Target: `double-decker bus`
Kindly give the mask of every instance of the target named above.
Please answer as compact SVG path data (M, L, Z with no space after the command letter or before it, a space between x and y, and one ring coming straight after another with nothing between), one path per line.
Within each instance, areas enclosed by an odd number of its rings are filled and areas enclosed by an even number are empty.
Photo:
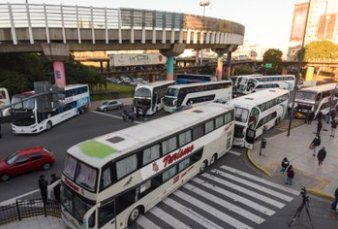
M233 105L235 108L235 125L234 140L233 145L243 147L251 147L252 142L247 142L246 138L248 134L248 129L249 129L255 132L254 139L261 135L264 129L267 130L278 124L285 116L287 113L288 108L289 92L288 90L280 89L266 89L258 92L243 96L230 100L229 104Z
M236 93L243 95L250 94L250 93L270 88L277 88L286 89L290 91L293 91L295 84L295 76L293 75L272 75L268 76L256 75L247 75L243 76L239 76L236 81Z
M135 113L143 115L152 115L156 113L160 110L163 109L163 99L168 87L175 84L175 81L171 80L163 80L165 81L160 81L154 82L147 84L140 84L135 88L134 97L134 109Z
M13 132L17 134L34 134L50 129L55 125L60 123L72 117L82 113L90 106L90 98L88 85L83 84L81 85L68 85L59 93L62 94L63 99L59 101L47 102L48 103L58 103L63 105L55 107L51 104L52 109L45 112L40 112L38 108L39 104L39 101L34 91L26 92L12 96L12 108L11 106L12 120L11 126Z
M215 101L216 100L230 100L232 97L232 82L229 80L225 80L221 81L189 84L177 85L169 86L163 100L164 104L164 110L168 112L173 112L182 108L189 105Z
M4 107L10 105L10 99L8 91L6 88L0 88L0 117L2 116L6 116L10 115L10 109L11 108L7 107L6 108Z
M336 83L327 84L299 89L296 93L295 101L295 105L296 117L304 118L308 115L313 112L315 118L319 112L326 114L330 112L330 109L337 109L338 95L338 88L336 88Z
M204 82L217 81L217 77L215 75L211 75L195 74L189 74L185 73L187 74L177 74L176 77L176 84L186 84L195 83Z
M233 107L224 104L214 103L209 103L157 119L98 137L78 144L68 149L61 184L61 200L62 218L68 227L73 228L110 229L125 228L135 222L141 213L145 213L185 183L228 152L232 146L234 122L233 124L234 111Z

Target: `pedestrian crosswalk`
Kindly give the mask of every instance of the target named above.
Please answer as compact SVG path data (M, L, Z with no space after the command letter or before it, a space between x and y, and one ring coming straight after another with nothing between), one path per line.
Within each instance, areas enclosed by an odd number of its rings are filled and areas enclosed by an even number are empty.
M228 166L224 165L204 173L194 178L182 187L138 219L136 223L129 228L134 229L156 229L177 228L181 229L190 228L206 228L211 229L232 228L245 229L256 228L270 217L277 213L297 196L299 192L259 177Z

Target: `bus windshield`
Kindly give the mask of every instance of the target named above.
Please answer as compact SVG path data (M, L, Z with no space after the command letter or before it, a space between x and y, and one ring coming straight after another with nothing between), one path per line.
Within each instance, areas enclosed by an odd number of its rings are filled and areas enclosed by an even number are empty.
M177 97L178 95L179 89L175 88L168 88L165 95L168 96L173 97Z
M308 100L315 101L316 95L316 93L315 92L303 91L297 91L296 95L296 99L303 100Z
M77 184L86 189L90 191L95 191L96 189L95 184L96 186L97 176L97 170L83 163L82 163L74 158L73 157L67 156L65 161L64 172L66 176Z
M235 107L235 120L237 121L246 123L248 118L249 110L247 109L242 108L238 107Z
M147 88L138 88L135 92L135 93L134 97L151 97L151 91Z
M12 109L26 109L33 110L35 107L35 99L30 99L28 100L27 100L23 102L12 106ZM20 102L22 102L20 101L26 97L17 96L13 96L12 101L11 103L14 104Z
M94 204L95 203L89 203L92 201L81 198L75 193L74 193L63 185L62 188L61 192L62 198L62 206L73 216L80 222L82 223L83 218L85 214Z

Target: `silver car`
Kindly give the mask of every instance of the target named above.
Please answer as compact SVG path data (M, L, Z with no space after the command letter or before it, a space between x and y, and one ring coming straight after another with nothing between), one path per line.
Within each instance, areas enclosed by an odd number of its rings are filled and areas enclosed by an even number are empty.
M96 109L99 111L107 111L111 110L122 109L124 104L120 101L116 100L109 100L104 102Z

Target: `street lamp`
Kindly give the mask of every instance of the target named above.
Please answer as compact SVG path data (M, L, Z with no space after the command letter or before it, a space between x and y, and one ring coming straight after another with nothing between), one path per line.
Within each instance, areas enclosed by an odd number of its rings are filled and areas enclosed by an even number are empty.
M208 0L201 0L199 3L200 6L203 7L203 29L205 29L205 8L210 5L210 1ZM202 64L203 60L202 61L203 55L203 53L201 49L200 56L200 64ZM198 57L198 52L197 55Z
M293 93L291 108L291 113L289 116L289 122L288 127L287 136L290 136L291 127L292 123L292 120L294 116L294 114L295 100L298 83L298 81L301 76L301 62L300 64L301 55L298 54L297 56L298 62L298 67L296 79L294 88ZM308 20L309 13L311 5L311 0L309 0L309 3L306 16L305 23L304 31L302 40L301 47L300 51L303 52L305 40L307 24ZM304 59L304 54L303 57Z

